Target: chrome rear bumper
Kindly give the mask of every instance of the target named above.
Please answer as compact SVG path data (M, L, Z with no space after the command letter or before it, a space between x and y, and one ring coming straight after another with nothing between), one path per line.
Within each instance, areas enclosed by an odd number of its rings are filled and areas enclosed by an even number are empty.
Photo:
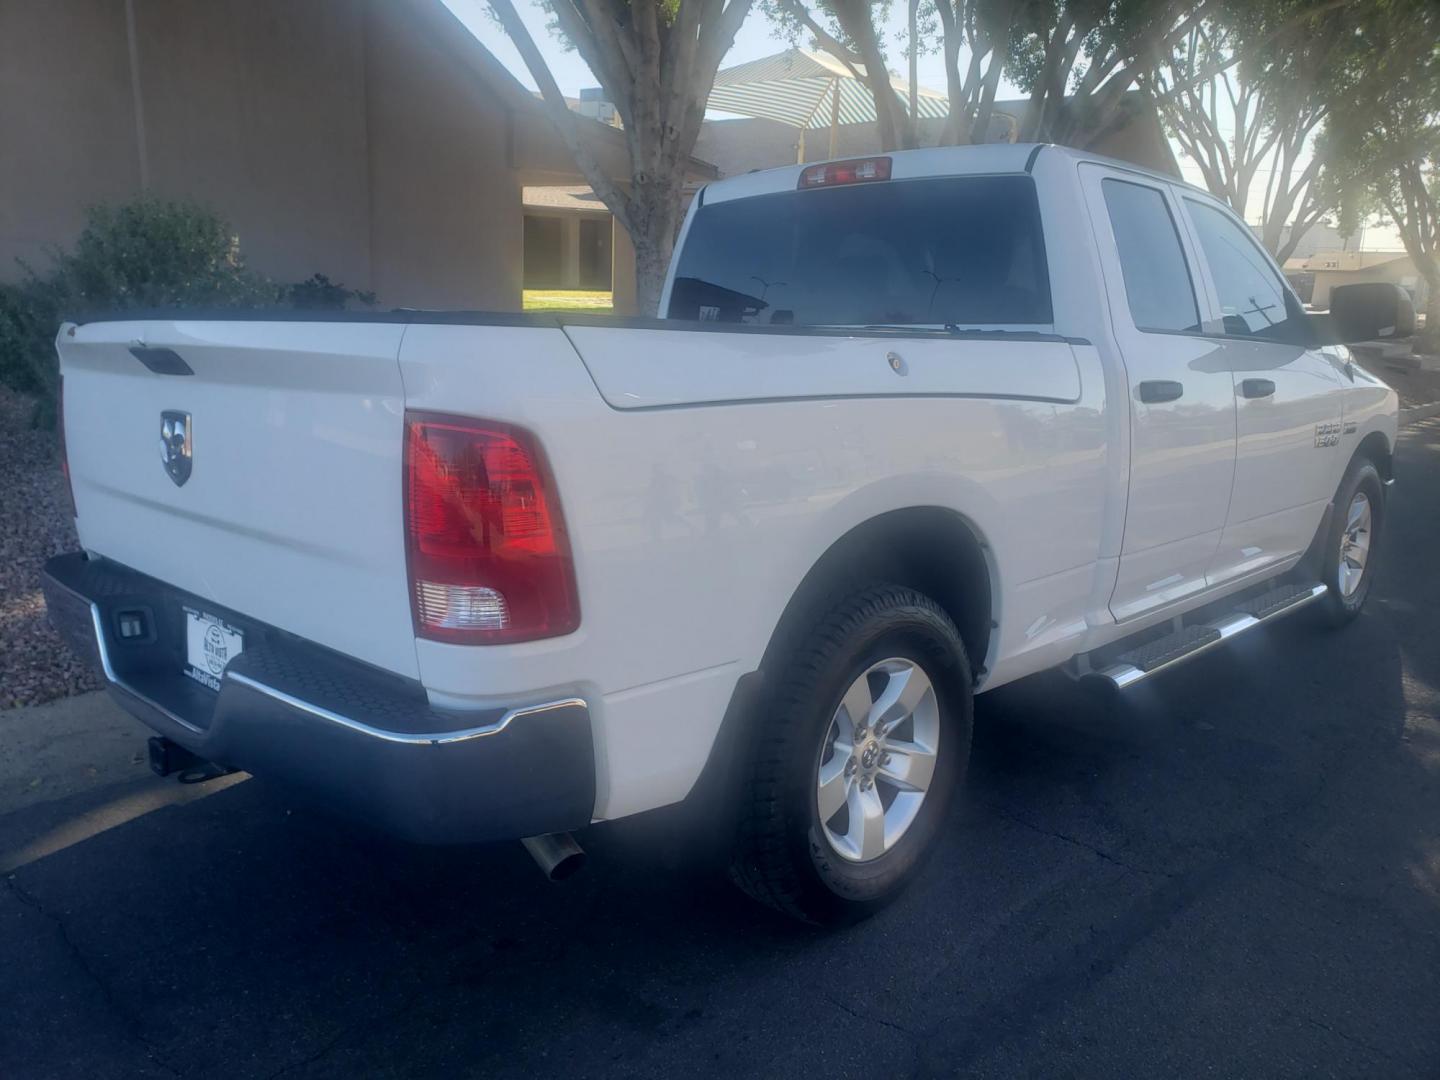
M419 684L376 669L188 595L117 564L74 553L47 562L44 586L52 624L104 675L114 700L149 726L204 759L283 781L334 809L415 841L442 843L511 839L576 829L591 822L595 796L595 765L588 707L580 697L569 697L463 713L433 709ZM246 649L226 667L217 693L182 675L183 641L182 602L220 615L246 631ZM121 641L115 627L120 613L143 611L151 631L143 640Z

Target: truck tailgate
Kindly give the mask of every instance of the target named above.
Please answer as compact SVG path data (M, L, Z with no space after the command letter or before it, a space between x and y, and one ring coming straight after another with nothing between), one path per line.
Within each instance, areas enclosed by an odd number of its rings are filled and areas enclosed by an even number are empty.
M397 356L404 325L266 321L96 322L63 330L60 339L68 454L82 547L225 607L404 676L417 674L407 586L401 508L404 397ZM189 426L192 453L189 471L167 469L162 448L163 413ZM192 372L173 374L175 356Z

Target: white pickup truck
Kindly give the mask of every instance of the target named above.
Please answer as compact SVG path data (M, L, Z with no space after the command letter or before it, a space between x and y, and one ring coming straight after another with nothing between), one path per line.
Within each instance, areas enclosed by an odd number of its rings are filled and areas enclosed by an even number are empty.
M917 871L967 766L973 695L1054 666L1123 688L1312 601L1337 622L1355 616L1370 588L1397 431L1397 396L1330 343L1402 332L1408 316L1397 290L1361 290L1323 321L1307 314L1247 228L1211 196L1164 176L1055 147L1005 145L931 150L755 173L709 185L692 201L657 320L442 313L134 313L62 326L63 416L81 547L47 566L52 617L102 670L116 699L160 734L152 743L160 772L197 759L294 782L332 805L422 841L525 839L543 865L562 872L581 827L703 797L722 818L733 877L753 896L814 922L854 919L887 902Z

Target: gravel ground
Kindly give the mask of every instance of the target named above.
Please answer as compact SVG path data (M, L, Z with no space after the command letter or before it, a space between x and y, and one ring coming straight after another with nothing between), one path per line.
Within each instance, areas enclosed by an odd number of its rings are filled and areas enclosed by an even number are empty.
M55 449L54 433L34 430L30 422L33 406L31 400L0 387L0 521L0 709L36 704L77 692L99 688L100 683L47 626L39 574L48 556L77 547L68 498Z

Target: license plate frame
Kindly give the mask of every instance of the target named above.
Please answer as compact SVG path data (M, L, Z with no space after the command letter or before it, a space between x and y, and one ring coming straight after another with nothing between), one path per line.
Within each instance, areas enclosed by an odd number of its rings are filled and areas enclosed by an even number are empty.
M244 630L213 614L187 605L182 605L186 641L185 661L182 671L188 677L213 691L218 691L226 665L243 652L245 634Z

